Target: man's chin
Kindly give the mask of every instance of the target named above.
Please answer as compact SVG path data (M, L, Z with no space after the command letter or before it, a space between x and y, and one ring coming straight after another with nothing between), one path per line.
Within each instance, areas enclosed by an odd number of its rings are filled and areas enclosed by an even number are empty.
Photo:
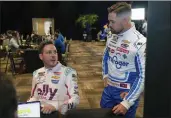
M51 63L51 67L55 67L58 63L59 62L53 62L55 63Z
M111 31L113 35L114 34L119 34L119 33L115 31Z
M117 33L113 30L111 30L112 35L113 34L115 34Z

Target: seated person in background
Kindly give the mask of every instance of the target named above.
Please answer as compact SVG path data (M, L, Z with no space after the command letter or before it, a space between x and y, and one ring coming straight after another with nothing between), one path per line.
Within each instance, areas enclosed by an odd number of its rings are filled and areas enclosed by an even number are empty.
M19 50L19 46L17 38L17 35L14 31L12 34L12 37L9 42L9 47L12 52L16 52L17 50L18 48Z
M15 34L16 32L16 38L19 45L21 45L20 34L18 31L14 31Z
M54 40L53 36L51 35L47 35L46 38L46 40L53 42Z
M64 37L63 36L58 29L55 31L55 33L56 35L58 39L60 39L64 44Z
M52 41L45 41L40 44L39 51L39 56L42 61L43 61L44 65L45 66L33 72L32 89L31 96L28 102L31 101L40 101L41 103L41 111L45 114L49 114L53 112L54 111L58 111L63 114L65 114L68 110L76 107L79 103L78 87L77 82L77 74L75 70L69 67L63 66L58 60L57 51Z
M17 118L17 100L16 91L12 82L12 81L9 80L13 78L10 78L7 76L1 73L0 74L0 96L1 94L0 101L0 118Z
M24 35L22 34L21 33L20 38L21 45L23 45Z
M31 40L31 38L28 34L26 37L26 42L25 42L27 46L30 46Z
M12 30L8 30L6 33L8 37L12 37L12 33L13 31Z
M35 37L33 36L37 34L33 31L32 30L31 38Z

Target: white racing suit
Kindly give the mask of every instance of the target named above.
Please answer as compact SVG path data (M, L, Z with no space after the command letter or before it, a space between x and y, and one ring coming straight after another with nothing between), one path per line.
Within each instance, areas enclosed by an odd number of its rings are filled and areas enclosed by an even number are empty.
M145 56L146 42L146 38L136 30L134 24L130 29L121 34L115 35L114 34L110 35L109 36L107 41L103 59L102 64L103 74L103 78L108 77L107 81L108 85L106 88L105 86L102 96L100 104L102 108L112 108L117 105L121 103L124 107L128 109L128 111L126 115L125 116L129 118L134 117L135 117L136 109L138 105L138 103L139 97L142 92L144 88L145 66ZM119 95L123 92L128 92L128 94L122 99Z
M47 104L53 105L58 111L60 107L62 110L62 114L65 114L67 110L74 108L79 104L79 97L77 81L77 74L75 70L69 67L66 67L62 65L62 64L58 62L58 64L54 67L51 69L47 69L44 67L37 70L33 72L32 89L31 96L28 102L35 101L40 101L41 103L41 107L42 107ZM67 105L64 105L64 103L67 103Z

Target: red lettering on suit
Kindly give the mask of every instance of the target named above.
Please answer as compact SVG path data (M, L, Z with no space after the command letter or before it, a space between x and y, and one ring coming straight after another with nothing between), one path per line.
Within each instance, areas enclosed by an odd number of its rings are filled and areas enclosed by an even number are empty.
M127 50L119 47L118 46L117 51L122 52L128 54L130 52Z

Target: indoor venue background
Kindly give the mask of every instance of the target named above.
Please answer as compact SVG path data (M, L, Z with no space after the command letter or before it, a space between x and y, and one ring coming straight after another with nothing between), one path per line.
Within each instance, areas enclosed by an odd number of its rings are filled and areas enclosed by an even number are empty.
M97 14L99 16L98 20L94 25L96 28L95 34L108 22L107 17L107 8L113 4L117 2L115 1L28 1L14 1L16 2L8 1L4 2L0 1L0 6L2 13L0 17L2 18L1 21L1 32L5 32L10 29L11 30L16 30L22 33L27 34L32 32L32 18L54 18L55 29L60 29L60 30L64 36L68 38L72 38L74 40L80 40L82 36L83 31L81 27L75 23L76 19L82 14L86 14L93 13ZM148 6L148 2L146 1L134 1L132 4L132 8L145 8L145 16L147 17Z

